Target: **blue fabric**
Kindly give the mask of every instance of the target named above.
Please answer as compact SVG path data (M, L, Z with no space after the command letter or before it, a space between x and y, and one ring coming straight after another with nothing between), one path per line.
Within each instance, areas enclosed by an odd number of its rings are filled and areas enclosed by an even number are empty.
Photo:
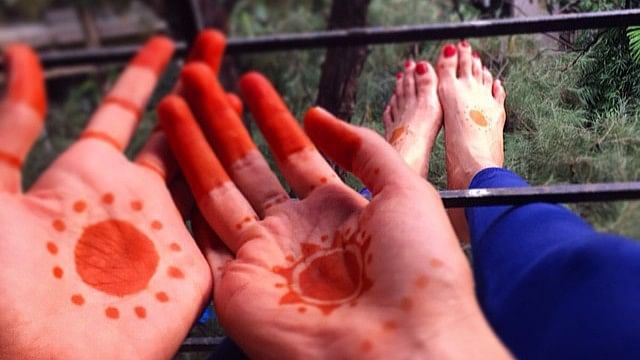
M599 233L579 217L562 206L538 203L518 207L503 206L467 208L466 214L471 232L474 273L479 301L492 327L518 359L617 359L640 358L640 243L619 236ZM528 184L512 172L499 168L484 169L473 178L470 188L522 187Z

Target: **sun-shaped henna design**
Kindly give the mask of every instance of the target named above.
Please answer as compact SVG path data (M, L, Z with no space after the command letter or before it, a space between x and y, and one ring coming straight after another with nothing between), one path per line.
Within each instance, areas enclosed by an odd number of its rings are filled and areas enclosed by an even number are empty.
M86 201L77 199L72 205L72 212L77 216L64 219L54 219L51 224L55 234L60 235L57 241L48 241L45 248L54 259L59 256L72 256L68 254L60 254L60 244L69 241L75 241L73 260L77 275L88 286L105 294L120 298L138 296L142 302L151 280L157 272L161 262L155 244L150 238L150 234L158 234L163 228L162 222L156 219L146 224L146 217L142 215L137 220L135 214L143 212L144 205L142 201L135 199L120 205L115 200L113 193L106 193L100 198L101 206L117 211L117 206L128 206L127 212L132 219L127 220L111 217L108 210L104 215L97 210L92 212ZM165 275L173 279L184 279L184 272L176 266L167 266ZM78 307L85 304L87 295L78 292L70 295L70 302ZM161 288L151 292L156 302L165 303L169 301L169 295ZM104 312L106 317L112 319L120 318L120 309L115 306L106 306ZM137 305L130 309L140 320L147 317L147 309L141 305ZM52 275L57 279L63 279L68 270L56 265L52 269ZM167 248L172 252L178 252L182 250L178 243L170 243ZM83 218L89 218L89 211L93 221L87 225Z
M301 244L302 254L298 260L289 255L286 259L290 264L284 267L276 266L271 270L285 279L287 283L275 283L276 288L286 288L287 292L280 298L279 304L301 304L297 312L304 313L307 309L304 305L313 306L321 310L323 314L328 315L338 307L348 305L355 306L360 296L371 288L373 284L367 273L368 267L372 260L372 256L368 253L371 236L360 230L353 233L348 229L341 233L337 231L328 247L322 245L328 243L329 239L327 235L321 237L321 244L306 242Z

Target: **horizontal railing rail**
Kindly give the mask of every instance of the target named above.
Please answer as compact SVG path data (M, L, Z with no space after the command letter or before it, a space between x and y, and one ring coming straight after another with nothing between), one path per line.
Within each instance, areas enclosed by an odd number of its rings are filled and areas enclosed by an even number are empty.
M228 38L226 53L231 54L294 50L329 47L367 45L483 37L565 31L632 26L640 24L640 9L633 9L536 17L479 20L466 22L378 27L367 27L314 32L279 34L241 38ZM45 51L40 54L43 65L47 68L72 65L103 64L125 62L135 54L140 46L113 46L105 48L52 51ZM184 56L188 46L185 42L178 42L176 56ZM0 69L4 65L0 61Z

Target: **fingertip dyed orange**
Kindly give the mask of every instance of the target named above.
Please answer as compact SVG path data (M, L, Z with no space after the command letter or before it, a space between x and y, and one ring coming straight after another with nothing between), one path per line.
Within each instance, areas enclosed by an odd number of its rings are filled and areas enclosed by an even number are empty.
M244 75L239 82L239 87L248 107L274 154L279 161L284 161L292 154L308 148L313 148L313 145L309 139L300 127L283 100L268 79L258 72L251 72Z
M8 71L7 88L6 93L9 100L16 103L25 103L31 107L41 118L44 118L47 108L46 91L45 87L43 70L37 54L28 45L22 44L15 44L9 46L5 49L4 56Z
M209 68L215 73L218 73L226 45L226 38L222 33L216 30L206 30L199 33L194 41L194 45L189 54L186 62L200 61L206 63Z
M162 100L157 108L158 115L161 125L167 136L167 140L186 178L197 201L198 201L212 189L221 185L229 180L228 175L214 154L197 124L185 100L177 95L169 95Z
M315 144L326 154L347 171L352 171L352 163L355 156L360 149L362 142L361 137L350 128L349 125L339 120L325 110L319 107L313 107L305 114L304 121L305 129Z
M237 112L228 101L228 97L212 71L202 63L196 62L186 65L182 72L181 77L185 97L196 118L201 125L207 137L217 156L226 168L230 167L234 162L245 157L248 153L256 148L250 135Z
M129 65L144 67L150 70L159 76L160 76L166 67L170 60L175 48L175 45L173 41L167 37L163 36L155 36L150 39L131 61Z

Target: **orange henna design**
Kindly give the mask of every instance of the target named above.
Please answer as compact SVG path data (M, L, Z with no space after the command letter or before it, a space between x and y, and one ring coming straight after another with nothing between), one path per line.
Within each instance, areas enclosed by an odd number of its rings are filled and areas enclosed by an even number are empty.
M133 200L130 205L132 209L132 210L137 211L141 211L143 207L143 203L142 202L138 200Z
M175 243L171 243L170 246L170 250L176 252L182 251L181 250L181 248L179 244Z
M57 245L52 242L47 242L47 244L46 244L48 252L52 254L52 255L56 255L58 253L58 249Z
M7 163L9 165L14 168L19 170L22 166L22 162L21 159L16 156L0 151L0 161Z
M149 238L130 223L119 220L106 220L86 227L83 232L75 247L75 261L77 272L84 282L93 288L111 295L122 297L127 295L136 293L146 288L151 277L155 274L159 259L153 243Z
M360 349L363 353L367 353L371 351L373 347L373 344L368 340L363 340L360 345Z
M62 278L63 274L63 270L58 266L55 266L52 271L54 276L55 277L59 279Z
M421 275L416 279L415 284L415 286L420 289L423 289L427 287L429 281L426 275Z
M103 105L112 104L122 107L122 108L131 112L134 114L136 119L140 119L143 111L138 105L131 101L127 99L122 98L115 96L106 96L102 103Z
M145 167L155 172L160 175L163 179L167 179L167 175L164 169L152 162L146 159L142 158L136 158L136 163L141 166Z
M156 230L160 230L164 227L163 226L161 222L157 220L153 220L151 224L152 229Z
M6 92L8 100L15 103L25 103L35 111L43 120L47 107L46 92L44 84L44 74L37 54L27 45L16 44L6 48L4 56L5 61L8 71L7 88Z
M383 330L388 331L392 331L397 329L398 327L398 323L392 320L388 320L390 321L386 321L382 324Z
M469 113L470 118L478 125L482 127L487 127L488 123L485 117L482 112L475 110L471 110Z
M78 294L74 294L71 298L72 303L79 306L83 305L85 301L83 296Z
M52 225L55 230L59 232L63 232L66 228L66 226L64 222L61 220L57 219L53 221Z
M353 159L358 152L362 144L362 140L359 135L352 130L347 124L339 120L323 109L319 107L313 107L305 114L305 129L316 145L325 153L347 171L351 171Z
M184 274L183 273L179 268L172 266L171 265L168 269L168 276L175 279L182 279L184 278Z
M406 128L404 127L399 127L393 131L390 138L389 143L393 145L394 144L404 136L406 132Z
M77 201L73 204L73 208L75 212L79 213L85 210L87 205L86 202L79 200L81 201Z
M166 134L169 143L175 155L197 201L214 188L220 186L229 180L228 175L212 151L196 122L186 102L178 96L171 95L164 98L158 106L158 113L162 127Z
M203 126L205 134L216 155L226 168L230 167L234 162L245 157L248 153L256 148L240 117L229 102L226 94L213 73L204 63L194 63L186 65L181 75L185 97L196 118Z
M111 193L107 193L103 195L101 201L105 204L112 204L114 201L114 195Z
M137 317L142 319L146 318L146 310L144 307L140 306L136 306L134 309L134 311Z
M124 146L108 134L104 132L87 130L80 135L80 139L94 139L102 141L114 147L119 151L123 151Z
M279 302L281 305L290 304L303 304L317 307L323 314L328 315L339 307L353 302L372 287L373 283L367 274L367 267L364 262L370 243L370 238L362 243L357 242L356 236L347 237L337 232L331 245L326 248L314 243L301 243L302 256L292 264L285 267L275 266L272 271L286 279L286 286L288 290L281 298Z
M137 66L144 67L152 71L159 77L171 59L171 53L173 53L175 46L173 42L169 38L162 36L155 36L146 43L145 45L132 60L129 65L132 66Z
M435 258L430 261L430 266L435 269L437 268L441 268L444 264L441 260Z
M168 295L164 292L161 291L161 292L156 293L155 296L158 301L164 303L169 301L169 299Z
M251 72L244 75L241 79L239 84L242 94L262 133L267 141L275 156L280 162L284 161L292 154L314 146L302 130L282 99L269 81L262 75L256 72Z
M105 313L108 318L114 319L118 319L119 317L119 310L116 308L112 307L108 307L105 309Z
M214 30L206 30L200 32L195 39L193 48L190 52L186 62L193 62L198 61L205 62L216 75L218 73L223 56L226 43L225 37L221 32Z

